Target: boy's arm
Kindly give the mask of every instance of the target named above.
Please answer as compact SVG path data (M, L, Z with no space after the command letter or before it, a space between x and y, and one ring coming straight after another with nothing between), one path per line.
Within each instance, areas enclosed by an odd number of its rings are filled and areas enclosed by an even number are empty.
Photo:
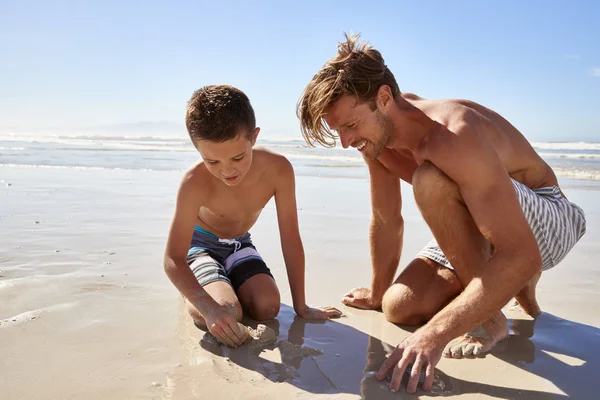
M366 288L353 288L343 299L343 303L349 306L366 309L377 309L381 307L384 293L391 285L399 264L403 241L404 223L401 213L402 204L399 178L391 173L377 160L367 160L370 176L372 215L369 236L373 275L370 289Z
M182 181L178 192L175 211L168 237L164 259L164 268L168 277L181 294L196 308L205 319L209 331L223 342L231 346L241 344L245 337L237 325L237 321L218 304L200 285L186 261L187 254L193 233L198 211L201 205L200 196L194 182L193 172L187 172Z
M275 199L282 251L286 267L293 303L294 310L300 317L324 319L328 317L340 316L342 312L332 307L327 307L322 310L312 309L306 305L305 296L305 255L299 231L295 189L295 179L293 167L289 161L283 157L279 163L276 181Z

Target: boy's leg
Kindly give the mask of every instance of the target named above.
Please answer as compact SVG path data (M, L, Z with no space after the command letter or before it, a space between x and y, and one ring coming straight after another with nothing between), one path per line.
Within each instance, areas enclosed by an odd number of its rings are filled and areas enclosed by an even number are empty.
M255 248L250 243L243 248L237 251L226 259L224 264L227 271L227 276L230 280L244 311L248 313L252 318L258 321L262 321L274 319L278 315L280 307L280 295L276 284L268 268Z
M274 319L278 315L280 308L280 293L273 278L269 275L261 273L253 276L243 283L237 291L238 297L243 309L255 320L262 321Z
M237 321L241 321L242 315L242 308L234 290L233 289L230 283L224 280L217 280L210 283L203 285L203 287L210 296L214 300L220 305L226 308ZM195 323L199 327L206 328L205 320L199 311L190 302L186 300L187 308Z
M198 282L217 303L227 309L238 322L242 317L242 309L230 280L226 277L225 270L222 265L218 262L204 249L188 256L187 260ZM199 310L188 301L186 299L186 305L189 312L198 327L205 327L205 321Z

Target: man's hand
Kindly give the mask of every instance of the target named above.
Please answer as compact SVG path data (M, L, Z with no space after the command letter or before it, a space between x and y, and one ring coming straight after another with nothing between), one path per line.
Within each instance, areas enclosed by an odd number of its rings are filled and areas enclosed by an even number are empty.
M299 308L296 312L298 316L307 319L321 320L325 320L333 318L338 318L342 316L342 312L336 308L329 306L321 308L313 308L306 305Z
M411 367L409 380L406 391L415 394L422 369L425 373L425 378L422 386L422 390L427 391L431 390L434 378L434 368L440 360L446 343L441 343L434 340L435 338L429 335L424 330L418 330L403 341L383 364L376 375L376 379L383 380L392 372L391 383L390 381L389 388L394 391L398 391L404 374L408 367Z
M371 310L377 309L381 308L381 300L377 300L373 299L371 290L367 288L354 288L343 297L342 302L345 305L357 308Z
M205 313L204 317L208 331L212 334L221 342L231 347L237 347L246 342L249 338L249 334L237 321L232 312L223 306L217 305Z

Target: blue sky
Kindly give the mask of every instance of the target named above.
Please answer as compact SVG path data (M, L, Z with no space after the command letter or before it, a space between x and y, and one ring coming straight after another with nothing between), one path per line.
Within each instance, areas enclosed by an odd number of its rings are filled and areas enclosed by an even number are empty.
M600 102L600 2L592 1L371 1L255 1L31 1L0 1L0 127L20 130L46 128L59 129L149 121L167 121L182 124L186 102L195 89L207 84L229 83L246 91L254 106L259 124L267 135L292 136L299 134L295 108L299 95L312 76L335 52L345 30L358 32L380 51L403 89L428 98L469 98L496 110L516 125L529 139L537 141L600 141L599 115Z

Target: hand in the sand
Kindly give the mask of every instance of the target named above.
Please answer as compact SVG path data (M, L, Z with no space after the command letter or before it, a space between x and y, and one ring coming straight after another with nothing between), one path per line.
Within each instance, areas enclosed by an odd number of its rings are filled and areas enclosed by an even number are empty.
M377 302L373 299L371 290L367 288L355 288L350 291L343 297L342 302L344 305L367 310L379 309L381 306L381 302Z
M205 313L204 317L208 330L221 342L231 347L237 347L244 343L248 338L248 332L244 331L236 319L228 309L222 306L218 306L213 309Z
M297 310L297 314L301 317L307 319L322 320L326 320L332 318L338 318L342 316L342 312L336 308L329 306L321 308L313 308L306 305Z
M394 391L398 391L405 371L410 367L410 376L406 391L415 394L422 370L425 374L425 378L422 384L422 390L427 391L431 390L434 378L434 368L440 360L444 349L445 343L440 344L434 340L435 338L423 330L418 330L403 341L383 364L376 375L376 379L383 380L392 372L391 383L390 381L389 388Z

